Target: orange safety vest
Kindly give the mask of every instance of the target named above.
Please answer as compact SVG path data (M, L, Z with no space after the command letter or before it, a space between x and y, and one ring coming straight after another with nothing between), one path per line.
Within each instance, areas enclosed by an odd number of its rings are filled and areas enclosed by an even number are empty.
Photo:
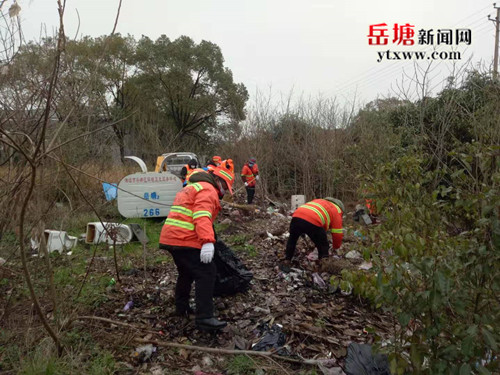
M375 200L371 199L365 199L365 204L371 215L376 215L377 213L377 209Z
M207 172L204 169L200 168L196 168L189 170L186 176L186 181L189 182L191 177L192 176L197 173L202 172Z
M183 184L185 181L189 181L189 177L199 168L191 168L189 164L187 164L184 166L187 170L186 175L184 179L182 179Z
M202 181L203 182L190 183L178 193L175 198L169 214L163 225L160 237L160 244L174 246L191 247L199 249L206 243L215 243L215 237L213 223L221 208L217 191L211 183Z
M343 237L342 218L342 211L338 206L331 202L323 199L315 199L297 208L292 217L300 218L307 221L332 233L333 248L337 250L341 246Z
M248 187L255 187L256 183L256 181L255 177L259 172L257 164L255 164L250 168L248 164L248 163L243 166L241 173L241 176L244 181L248 183Z

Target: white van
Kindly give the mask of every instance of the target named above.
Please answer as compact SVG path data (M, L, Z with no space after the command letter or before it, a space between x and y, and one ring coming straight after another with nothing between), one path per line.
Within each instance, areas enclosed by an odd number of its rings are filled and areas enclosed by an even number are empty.
M163 154L157 157L155 172L163 171L167 171L179 177L182 169L189 161L195 159L199 167L200 165L198 158L195 153L185 152L179 152L177 153L169 153Z

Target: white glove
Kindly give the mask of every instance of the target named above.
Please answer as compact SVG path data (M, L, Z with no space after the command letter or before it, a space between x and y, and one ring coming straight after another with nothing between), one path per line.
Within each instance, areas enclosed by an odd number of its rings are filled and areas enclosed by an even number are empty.
M246 182L243 184L247 187L248 186L248 182Z
M212 261L214 254L214 244L212 243L206 243L202 245L200 256L200 261L203 263L209 263Z
M255 179L258 180L260 180L258 179L260 178L258 174L256 177L255 175Z

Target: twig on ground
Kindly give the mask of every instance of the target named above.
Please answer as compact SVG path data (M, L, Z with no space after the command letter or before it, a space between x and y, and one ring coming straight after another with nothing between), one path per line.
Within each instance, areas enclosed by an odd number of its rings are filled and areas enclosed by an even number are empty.
M161 333L150 330L145 327L135 326L134 325L105 318L101 317L93 316L78 316L71 320L73 321L80 320L94 320L103 322L119 326L121 326L133 329L139 331L154 334L161 335L159 334Z
M136 338L138 339L133 340L138 343L147 344L149 343L158 346L175 348L198 351L213 353L218 354L241 355L258 356L268 358L272 358L276 360L281 360L283 361L301 364L314 365L312 366L318 365L322 362L321 360L305 359L300 360L282 356L277 355L272 352L263 352L247 350L235 350L216 348L204 347L180 344L176 343L158 341L154 340L148 340Z

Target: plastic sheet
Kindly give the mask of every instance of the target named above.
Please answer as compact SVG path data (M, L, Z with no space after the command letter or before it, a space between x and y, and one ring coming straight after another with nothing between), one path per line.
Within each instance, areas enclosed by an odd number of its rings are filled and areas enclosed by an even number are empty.
M387 358L385 355L377 354L373 355L372 350L370 345L363 344L351 343L349 346L344 370L347 375L391 375Z
M272 349L279 349L275 354L282 355L289 355L287 349L283 348L286 342L286 335L282 332L281 325L275 324L270 327L266 324L260 327L262 336L257 343L252 346L252 350L257 351L268 351Z
M117 198L117 184L115 183L102 183L104 193L105 193L106 200L109 201L113 200Z

